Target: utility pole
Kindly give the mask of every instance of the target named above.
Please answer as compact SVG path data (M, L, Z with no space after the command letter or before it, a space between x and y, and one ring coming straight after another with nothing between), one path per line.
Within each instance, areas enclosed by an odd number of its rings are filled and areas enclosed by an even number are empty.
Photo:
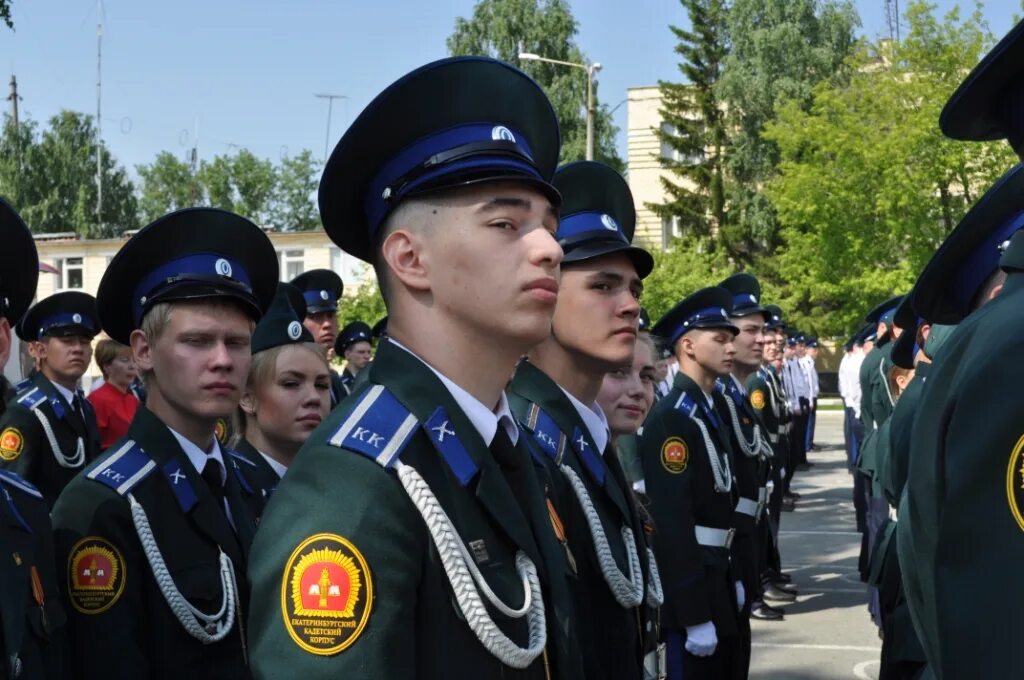
M328 100L328 106L327 127L325 141L324 162L326 166L327 158L328 160L330 136L333 101L336 99L343 99L347 101L348 97L344 95L326 94L319 93L314 95L315 97Z
M102 129L101 106L101 69L103 22L103 9L102 0L98 0L97 7L98 16L97 31L97 97L96 120L96 144L97 166L96 172L97 194L97 205L96 212L100 234L103 230L102 204L103 200L102 163Z
M10 82L10 93L7 98L11 103L11 116L15 129L17 129L19 123L18 104L19 99L21 99L17 92L17 85L16 76L12 74Z

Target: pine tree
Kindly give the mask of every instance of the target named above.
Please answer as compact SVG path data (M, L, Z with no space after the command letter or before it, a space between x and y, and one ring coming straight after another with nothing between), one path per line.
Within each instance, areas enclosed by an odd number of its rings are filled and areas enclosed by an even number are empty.
M679 41L675 51L680 57L679 69L684 82L659 82L662 101L660 112L663 124L657 135L663 147L673 150L670 157L661 156L661 165L671 173L660 179L667 198L665 203L648 205L658 216L677 219L683 236L702 238L713 250L716 236L726 220L723 163L723 153L727 138L722 112L715 90L727 52L724 36L725 8L723 0L680 0L689 14L691 30L669 27Z

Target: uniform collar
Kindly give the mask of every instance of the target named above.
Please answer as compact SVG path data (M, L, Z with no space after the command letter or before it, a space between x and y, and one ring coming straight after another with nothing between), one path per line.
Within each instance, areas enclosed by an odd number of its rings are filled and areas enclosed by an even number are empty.
M207 463L208 459L212 459L217 462L221 477L222 483L226 483L226 469L223 456L216 437L211 436L212 444L211 451L208 453L179 433L168 426L166 427L178 442L183 451L195 468L197 472L201 475Z
M283 478L287 471L288 467L259 450L257 448L257 451L263 458L279 478Z
M493 411L465 390L441 373L411 350L393 338L388 337L390 342L419 360L437 376L480 435L486 445L490 446L493 441L500 423L513 445L518 443L519 431L504 391L501 392L497 408Z
M732 374L729 376L733 383L739 391L741 395L746 396L747 392L744 385Z
M596 402L588 407L563 388L558 386L569 399L587 428L599 452L603 455L610 438L608 421L600 406Z
M67 388L51 380L50 382L58 393L63 397L70 407L73 403L76 395L75 391L67 389Z

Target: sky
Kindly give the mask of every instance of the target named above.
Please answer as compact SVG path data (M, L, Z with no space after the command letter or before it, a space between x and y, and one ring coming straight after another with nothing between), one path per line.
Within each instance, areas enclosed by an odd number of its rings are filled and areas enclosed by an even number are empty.
M331 148L357 113L385 86L418 65L446 56L445 42L458 16L470 17L475 0L276 0L177 0L173 2L103 1L102 108L103 138L118 160L132 171L165 150L182 158L197 140L201 160L242 147L275 161L306 148L323 156L328 120L328 104L315 93L345 95L333 105L329 142ZM6 98L11 73L17 75L20 117L43 121L62 109L96 112L98 2L94 0L13 0L14 33L0 26L0 77ZM577 41L589 59L604 65L599 75L601 100L614 108L626 99L627 89L679 78L674 39L667 26L688 24L679 0L575 0L571 5L579 26ZM887 34L883 0L855 0L862 22L861 33L873 37ZM1000 37L1010 29L1016 0L988 0L983 11L993 33ZM615 109L620 155L626 157L626 105ZM956 5L956 0L937 0L942 11Z

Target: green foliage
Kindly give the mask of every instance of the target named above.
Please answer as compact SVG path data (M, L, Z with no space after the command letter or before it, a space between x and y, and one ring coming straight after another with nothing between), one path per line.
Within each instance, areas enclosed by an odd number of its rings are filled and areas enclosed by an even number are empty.
M773 176L778 159L778 150L773 141L762 136L763 128L773 120L780 104L791 101L805 110L810 104L813 88L819 81L841 79L844 73L841 67L854 45L853 29L860 22L849 0L733 0L728 13L727 29L730 49L718 87L718 92L728 112L727 120L731 135L727 154L730 178L728 189L729 222L724 226L721 237L728 251L738 262L750 264L761 254L771 253L778 244L777 221L773 207L761 193L761 186Z
M71 111L63 111L50 119L42 131L36 122L27 119L15 127L11 118L5 118L0 144L0 194L8 198L36 233L49 233L73 231L88 238L108 238L137 227L138 205L133 186L124 168L118 165L104 145L99 146L103 196L102 215L97 217L98 189L96 182L97 160L96 130L91 116Z
M9 28L13 30L14 26L11 17L11 4L12 0L0 0L0 20Z
M781 244L773 258L761 261L770 266L768 291L800 328L822 334L848 332L871 305L892 294L907 291L935 249L973 203L1016 159L1006 143L961 143L944 138L937 125L940 109L968 71L977 63L990 41L978 11L962 22L955 10L940 20L929 5L917 1L908 7L905 19L909 29L902 44L861 45L849 60L847 82L823 81L813 91L809 108L795 98L778 108L778 120L767 125L764 139L780 151L779 173L764 189L779 219Z
M733 269L721 251L709 252L708 239L685 237L674 240L667 251L654 250L655 268L644 281L644 290L641 303L648 312L653 323L684 298L701 288L715 284L733 273Z
M677 219L683 234L706 238L719 230L726 221L723 179L724 151L726 136L722 110L715 92L727 51L723 36L726 12L723 0L681 0L689 15L691 26L689 31L669 26L678 41L675 51L681 59L679 66L683 79L681 83L660 82L662 128L656 131L660 142L673 150L673 157L659 156L660 163L672 174L659 179L668 199L665 203L648 205L657 215ZM709 248L716 242L708 240Z
M167 152L160 153L152 164L136 166L141 179L140 204L143 219L150 221L168 212L190 206L212 206L232 211L265 225L271 225L284 231L303 231L319 228L320 224L314 197L318 185L320 165L309 150L303 150L300 154L285 159L276 167L270 160L260 159L244 148L232 155L220 155L201 163L198 172L194 172L189 164Z
M370 278L357 289L354 295L346 295L342 298L338 315L340 329L352 321L362 321L372 326L387 314L386 308L377 283L376 278Z
M475 5L472 18L457 17L454 32L446 42L451 55L480 55L494 57L516 65L530 75L542 85L550 98L559 118L562 134L561 163L585 159L586 132L587 76L582 69L551 64L518 60L519 52L532 52L547 58L578 63L587 63L588 59L574 41L579 28L566 0L481 0ZM595 159L622 171L624 165L615 148L615 129L608 106L595 103ZM595 102L599 100L595 81Z

